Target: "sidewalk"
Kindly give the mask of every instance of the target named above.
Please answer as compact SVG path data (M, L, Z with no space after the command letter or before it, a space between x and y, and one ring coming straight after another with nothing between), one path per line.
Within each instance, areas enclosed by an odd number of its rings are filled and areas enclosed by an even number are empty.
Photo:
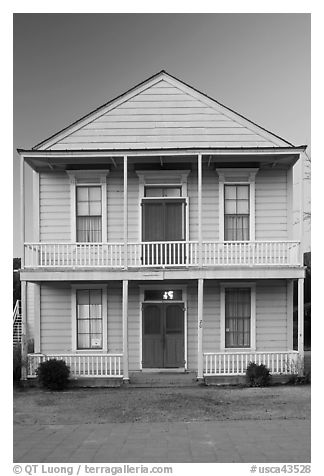
M275 463L273 462L306 463L310 462L310 420L301 419L255 420L148 423L119 423L64 425L32 425L18 424L14 425L14 462L19 463L60 463L119 463L123 462L136 463L205 463Z

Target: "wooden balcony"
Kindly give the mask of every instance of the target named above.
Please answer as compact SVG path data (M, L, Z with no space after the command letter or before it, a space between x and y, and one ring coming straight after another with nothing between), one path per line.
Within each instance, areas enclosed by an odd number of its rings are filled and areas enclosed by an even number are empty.
M200 247L198 241L176 241L172 242L153 242L125 243L81 243L59 242L24 243L24 269L39 268L63 268L70 269L87 268L124 269L129 268L133 269L140 268L172 268L241 266L245 267L258 266L301 266L299 248L301 244L297 241L229 241L223 242L209 241L202 242Z
M298 371L298 361L299 353L296 351L260 352L243 352L226 352L204 353L204 376L214 376L245 375L246 370L249 363L253 362L259 365L262 364L267 367L272 375L285 375L296 374Z

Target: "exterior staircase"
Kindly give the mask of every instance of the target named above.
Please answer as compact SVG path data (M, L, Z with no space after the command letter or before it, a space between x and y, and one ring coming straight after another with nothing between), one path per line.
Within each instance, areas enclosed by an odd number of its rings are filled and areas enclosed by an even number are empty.
M13 346L17 345L17 344L21 343L22 320L21 309L21 301L17 300L14 308L13 315Z
M156 388L179 387L196 387L197 385L196 372L144 372L139 371L137 372L130 372L129 378L130 376L129 387L149 388L153 387Z

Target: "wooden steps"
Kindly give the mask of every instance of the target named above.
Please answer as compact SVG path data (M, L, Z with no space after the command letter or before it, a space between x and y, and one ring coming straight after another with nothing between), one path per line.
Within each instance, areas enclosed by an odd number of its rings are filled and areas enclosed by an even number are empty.
M137 372L130 372L130 378L129 385L133 387L148 388L154 388L177 387L196 387L198 383L197 384L196 372L145 372L139 371Z

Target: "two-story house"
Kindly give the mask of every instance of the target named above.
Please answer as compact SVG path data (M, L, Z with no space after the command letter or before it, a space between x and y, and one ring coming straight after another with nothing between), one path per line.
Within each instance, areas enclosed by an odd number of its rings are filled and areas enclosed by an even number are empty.
M199 380L209 377L243 375L249 362L263 363L275 374L291 374L303 360L303 291L304 271L300 241L293 234L293 166L305 151L305 146L296 147L172 76L162 71L77 121L29 150L19 150L21 161L22 253L22 304L23 354L27 356L27 340L34 339L34 353L30 354L22 378L34 377L39 362L52 357L63 358L70 367L74 378L129 379L132 372L163 371L195 371ZM33 169L33 210L24 211L25 163ZM293 350L293 281L298 279L298 350ZM33 242L25 242L25 223L33 213Z

